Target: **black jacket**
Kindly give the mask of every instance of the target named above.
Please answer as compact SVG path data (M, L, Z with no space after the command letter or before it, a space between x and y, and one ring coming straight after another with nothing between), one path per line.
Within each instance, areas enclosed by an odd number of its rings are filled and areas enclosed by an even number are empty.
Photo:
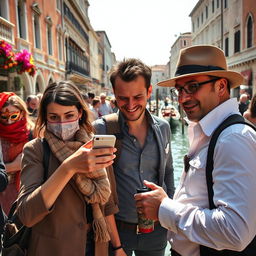
M5 171L5 167L2 159L2 155L0 153L0 192L4 191L8 184L8 182L7 175ZM6 218L6 216L3 211L1 207L1 204L0 207L0 234L2 234L5 220Z

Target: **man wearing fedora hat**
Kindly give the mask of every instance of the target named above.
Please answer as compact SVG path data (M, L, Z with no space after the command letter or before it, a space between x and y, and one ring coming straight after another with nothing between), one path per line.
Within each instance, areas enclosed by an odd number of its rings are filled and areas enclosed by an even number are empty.
M188 134L190 146L181 180L173 199L169 198L161 188L153 183L144 181L145 185L153 190L149 192L135 195L136 205L145 216L160 221L161 225L169 230L168 235L172 250L172 255L192 256L235 255L255 255L256 249L255 237L256 233L256 225L255 216L256 202L255 198L256 186L255 158L256 154L256 133L254 129L241 121L232 125L232 119L236 118L241 119L236 98L230 98L230 89L239 86L244 78L238 73L228 70L225 57L223 51L216 47L208 45L198 45L181 50L176 72L174 78L160 82L158 86L174 87L178 95L178 101L186 113L189 120ZM209 169L208 160L210 148L209 144L221 124L230 122L228 127L224 129L216 138L216 142L212 157L210 179L208 179Z

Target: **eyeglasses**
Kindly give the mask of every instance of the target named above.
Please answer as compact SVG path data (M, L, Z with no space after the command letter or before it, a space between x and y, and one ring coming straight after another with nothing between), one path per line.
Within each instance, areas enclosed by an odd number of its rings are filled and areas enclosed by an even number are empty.
M14 112L7 112L7 111L3 113L0 113L0 119L5 122L9 121L7 120L15 121L19 120L21 112L20 111Z
M222 78L215 78L213 79L201 82L195 82L197 81L190 82L184 85L183 87L176 85L175 88L172 88L171 91L172 94L181 95L183 90L187 93L185 94L193 94L197 92L201 85L206 84L212 82L214 82Z

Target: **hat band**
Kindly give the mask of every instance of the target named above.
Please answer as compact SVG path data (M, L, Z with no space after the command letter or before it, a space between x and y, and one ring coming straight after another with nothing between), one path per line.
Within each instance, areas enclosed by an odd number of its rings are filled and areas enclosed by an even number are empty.
M196 73L209 71L220 70L226 70L222 68L217 66L209 66L193 65L184 65L179 67L178 67L176 71L175 76L179 76L192 73Z

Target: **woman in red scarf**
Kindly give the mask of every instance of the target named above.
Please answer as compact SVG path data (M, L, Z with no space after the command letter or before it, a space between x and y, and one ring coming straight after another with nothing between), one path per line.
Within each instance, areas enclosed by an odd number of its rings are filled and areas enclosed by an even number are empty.
M9 184L6 190L0 193L0 201L4 211L8 214L12 203L16 200L18 194L20 181L21 159L21 154L25 143L29 141L29 138L33 127L33 123L28 119L28 114L25 102L19 97L15 94L11 92L2 92L0 95L0 138L3 155L3 158L8 176Z

